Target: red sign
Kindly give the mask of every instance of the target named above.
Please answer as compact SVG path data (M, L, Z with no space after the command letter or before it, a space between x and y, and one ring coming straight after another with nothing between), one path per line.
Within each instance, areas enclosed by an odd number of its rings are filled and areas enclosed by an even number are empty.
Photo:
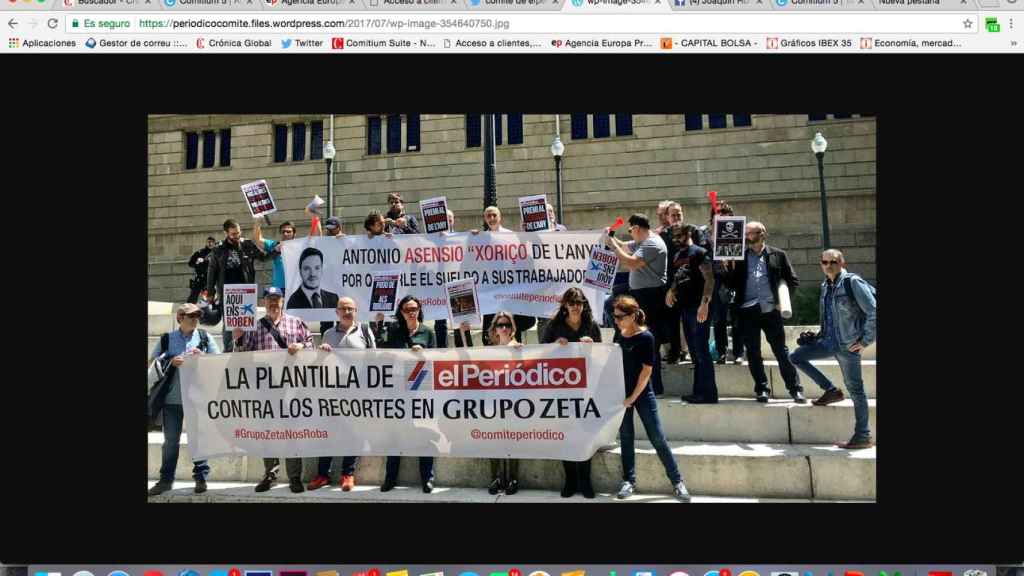
M334 37L332 39L332 49L337 49L339 50L344 48L344 38Z
M548 389L587 388L586 363L585 358L549 358L547 359L501 360L437 361L433 362L434 390L494 390L532 388L539 389Z

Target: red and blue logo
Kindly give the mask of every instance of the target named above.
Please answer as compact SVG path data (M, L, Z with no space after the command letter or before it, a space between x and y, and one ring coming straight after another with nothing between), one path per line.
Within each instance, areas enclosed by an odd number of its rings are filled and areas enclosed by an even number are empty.
M429 386L422 388L421 387L424 381L427 380L430 374L430 369L428 366L426 361L418 361L413 369L410 373L407 381L409 390L414 391L429 388Z

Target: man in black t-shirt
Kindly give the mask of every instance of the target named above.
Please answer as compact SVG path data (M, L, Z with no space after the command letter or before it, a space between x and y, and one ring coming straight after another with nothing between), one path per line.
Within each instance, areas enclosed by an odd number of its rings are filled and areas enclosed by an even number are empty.
M256 283L254 260L266 260L267 256L258 245L251 240L242 238L239 224L234 219L227 219L223 225L225 240L210 253L207 280L208 302L218 301L217 305L223 310L223 292L225 284L243 284ZM223 336L224 352L230 352L234 349L230 330L225 327Z
M682 399L694 403L717 403L718 396L709 344L709 311L714 283L710 254L703 248L693 244L694 225L675 224L670 227L673 242L678 249L674 264L677 271L666 297L666 306L673 306L678 299L681 308L684 333L695 367L693 394Z

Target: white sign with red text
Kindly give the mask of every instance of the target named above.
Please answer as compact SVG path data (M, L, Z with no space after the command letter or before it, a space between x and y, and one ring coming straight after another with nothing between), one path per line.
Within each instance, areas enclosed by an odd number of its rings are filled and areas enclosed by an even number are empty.
M584 461L616 437L624 412L622 351L614 344L571 343L512 347L486 347L413 351L392 349L303 351L293 356L282 350L188 357L179 369L191 458L198 459L237 454L270 457L309 457L342 454L556 459Z

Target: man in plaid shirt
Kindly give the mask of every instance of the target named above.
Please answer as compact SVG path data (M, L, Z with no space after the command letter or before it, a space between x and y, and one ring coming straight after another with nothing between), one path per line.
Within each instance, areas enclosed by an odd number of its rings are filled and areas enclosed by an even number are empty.
M265 287L263 293L266 315L258 322L256 331L247 333L236 327L233 332L235 352L275 350L287 349L288 353L294 355L300 350L313 348L312 336L301 319L283 313L283 292L276 286ZM304 487L301 481L302 458L286 458L286 467L291 491L297 493L304 492ZM267 491L275 483L280 464L279 458L264 458L265 476L255 489L256 493Z

